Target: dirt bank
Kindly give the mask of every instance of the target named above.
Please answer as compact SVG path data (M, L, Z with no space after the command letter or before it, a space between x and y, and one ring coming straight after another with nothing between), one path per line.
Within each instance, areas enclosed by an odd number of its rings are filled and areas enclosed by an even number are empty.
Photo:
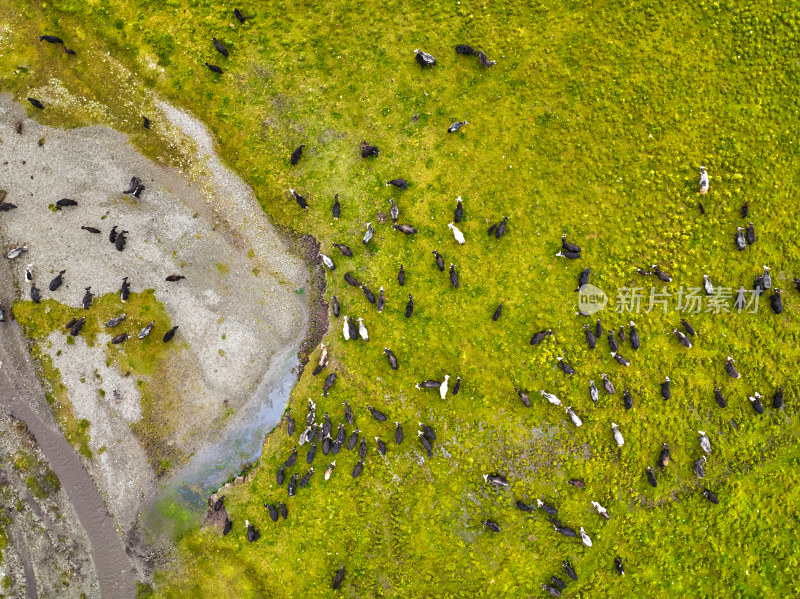
M309 358L310 353L319 345L329 328L329 307L325 299L326 286L327 282L325 271L320 255L320 244L312 235L300 235L294 232L287 231L286 235L297 245L297 253L303 255L309 268L311 277L309 289L309 317L307 334L302 343L298 355L300 366L297 373L298 380Z

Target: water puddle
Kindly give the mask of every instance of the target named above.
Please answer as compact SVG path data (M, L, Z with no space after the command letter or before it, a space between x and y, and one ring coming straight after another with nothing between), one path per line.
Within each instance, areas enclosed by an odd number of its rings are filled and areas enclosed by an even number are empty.
M220 433L218 440L210 442L194 454L185 465L175 472L157 494L148 512L148 529L153 530L163 530L171 524L162 520L166 517L174 519L172 532L179 533L186 528L196 524L198 519L206 510L208 496L241 472L243 465L251 463L260 457L264 436L276 426L283 414L296 378L296 370L298 366L297 347L274 358L266 374L251 398L233 417Z

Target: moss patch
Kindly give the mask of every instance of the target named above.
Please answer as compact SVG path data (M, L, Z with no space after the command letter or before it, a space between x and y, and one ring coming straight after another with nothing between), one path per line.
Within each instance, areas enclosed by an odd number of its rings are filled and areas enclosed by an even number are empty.
M26 485L29 491L38 499L45 499L60 490L61 486L60 482L55 473L48 467L44 467L41 473L27 477L26 481Z
M8 516L2 515L0 518L0 564L2 564L4 560L4 551L8 544L7 528L11 521ZM4 588L10 588L10 580L4 575L2 583ZM8 584L5 582L8 581Z
M35 458L32 453L24 450L20 450L13 455L13 467L17 472L26 473L32 470L35 466Z

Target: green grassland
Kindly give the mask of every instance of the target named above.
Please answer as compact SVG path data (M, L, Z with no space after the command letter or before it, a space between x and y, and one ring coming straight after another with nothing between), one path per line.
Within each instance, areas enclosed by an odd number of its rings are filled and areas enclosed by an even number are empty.
M180 564L157 575L156 593L164 597L314 597L326 595L338 564L347 567L344 597L541 597L541 586L569 558L580 575L564 596L785 597L798 593L797 481L798 297L790 283L797 267L798 80L797 5L791 2L601 3L549 2L331 3L240 6L251 19L241 26L228 3L123 1L34 3L22 0L0 11L10 44L1 57L4 87L23 99L52 79L109 108L100 116L49 106L36 117L72 126L91 119L120 127L143 152L162 157L163 131L135 128L149 89L199 117L211 129L228 164L250 183L272 222L317 237L338 268L328 275L327 297L337 294L344 314L364 317L372 340L344 343L339 319L332 319L329 368L340 375L328 398L321 398L322 378L305 371L292 396L292 412L300 425L308 396L337 423L347 399L371 445L362 477L350 478L356 455L343 449L331 481L321 480L330 459L318 454L311 485L289 501L289 520L273 525L261 504L288 500L273 475L296 442L279 429L268 436L259 470L248 484L225 493L234 531L226 538L211 530L192 530L179 538ZM657 262L674 277L672 286L700 286L703 274L722 287L748 286L767 264L787 308L778 317L763 300L758 314L688 314L698 332L693 349L684 349L669 333L681 318L677 313L600 314L608 330L635 319L643 341L640 351L621 346L632 367L617 366L602 339L595 351L586 350L574 293L580 268L592 267L592 281L612 296L624 285L651 286L632 269ZM557 534L541 512L523 515L513 503L539 497L557 505L564 525L586 528L595 543L591 549ZM106 52L134 75L133 97L145 97L138 106L116 101L119 83L102 76ZM461 393L447 399L413 389L414 382L447 374L463 378ZM740 254L732 243L742 202L748 200L759 241ZM381 315L341 278L348 269L374 291L384 285L388 305ZM756 416L746 398L757 390L769 399L780 384L786 391L787 407ZM644 467L654 464L662 442L669 442L674 459L653 490L644 479ZM696 430L706 430L714 447L701 484L690 465L700 456ZM448 228L457 195L464 197L466 246L457 246ZM385 224L390 196L419 234L405 237ZM608 372L619 391L592 405L586 382ZM423 456L414 437L419 419L436 428L434 458ZM490 70L452 51L455 43L470 43L498 61ZM541 388L557 394L582 417L582 429L537 394ZM379 457L372 437L391 440L394 420L403 423L407 441ZM433 263L434 248L458 268L462 285L455 291ZM73 58L33 39L42 31L64 37L79 53ZM584 248L580 262L556 259L562 233ZM484 485L481 474L497 471L508 476L512 489L498 492ZM436 55L439 64L424 71L412 60L415 47ZM486 236L486 228L509 215L509 231L500 241ZM699 164L711 173L710 194L697 196ZM736 357L741 379L733 381L722 369L725 355ZM549 327L556 333L537 348L528 344L532 332ZM363 161L358 150L362 140L379 146L380 157ZM291 186L307 197L310 210L302 212L285 191ZM663 402L658 385L667 374L674 381L672 400ZM300 143L308 144L301 163L291 168L287 156ZM382 348L391 347L401 363L397 373L389 369ZM245 518L262 532L258 543L246 543ZM232 52L227 60L215 53L210 38L217 36ZM618 423L627 443L618 451L608 426ZM698 494L703 485L718 493L721 505L713 506ZM531 390L532 408L521 406L513 386ZM563 354L578 373L568 378L555 367ZM381 425L365 413L367 403L390 415ZM384 179L408 178L407 192L384 187ZM340 256L330 243L346 243L356 251L353 260ZM619 395L624 387L633 393L634 409L624 412ZM342 218L334 222L330 210L334 192L342 202ZM410 320L403 317L407 293L414 294L416 311ZM591 499L609 508L609 523L592 512ZM368 220L377 228L367 247L359 242ZM717 384L730 402L724 411L712 399ZM626 562L626 576L619 578L612 566L617 554ZM481 529L487 517L501 524L500 535ZM458 134L445 132L451 121L470 121ZM395 280L400 263L408 273L405 288ZM210 74L203 61L221 65L224 75ZM506 307L498 323L490 317L499 301ZM570 477L586 480L585 490L566 485ZM305 471L304 452L289 473Z

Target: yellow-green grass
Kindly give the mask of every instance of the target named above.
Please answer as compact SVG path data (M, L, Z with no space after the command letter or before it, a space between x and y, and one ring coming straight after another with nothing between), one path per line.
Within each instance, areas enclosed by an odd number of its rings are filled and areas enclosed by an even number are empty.
M55 76L134 122L129 109L105 99L101 57L106 50L161 95L209 125L227 162L252 185L272 222L317 237L339 267L328 275L327 297L337 294L344 314L365 316L372 341L344 344L336 318L327 344L339 379L327 399L320 397L322 378L305 373L293 394L293 413L300 426L309 395L338 422L346 398L371 444L364 472L355 482L349 475L357 457L344 449L330 482L320 480L330 458L316 457L313 483L289 501L273 475L296 441L274 431L253 481L225 493L234 529L228 537L197 529L180 537L181 564L157 575L157 593L165 597L314 597L326 595L338 564L348 568L342 597L540 597L541 587L569 558L580 575L564 596L787 597L798 591L792 562L799 545L790 523L796 519L797 296L789 286L800 256L791 236L799 224L794 201L798 156L797 100L788 91L798 87L797 10L793 3L564 3L366 3L348 0L311 6L280 2L241 10L252 19L240 26L230 4L178 1L158 5L124 0L95 4L64 0L43 8L23 0L18 11L30 21L2 12L15 26L2 66L28 59L32 70L2 81L19 97ZM658 262L678 285L699 286L705 272L719 286L749 286L765 263L784 292L785 312L775 316L763 300L759 315L685 315L699 332L690 351L669 335L680 314L601 314L607 329L635 320L643 342L638 353L623 345L630 369L615 364L603 338L595 351L586 350L574 290L579 269L592 267L592 281L612 296L625 284L652 285L632 270ZM558 506L560 520L593 536L592 549L557 534L541 512L525 517L513 505L541 497ZM79 29L93 34L72 62L52 58L53 48L29 39L43 30L69 38ZM461 393L444 401L412 384L447 373L463 377ZM347 269L373 289L386 287L387 306L381 316L341 276ZM739 254L732 243L745 199L759 238L756 245ZM768 400L779 384L786 390L786 409L756 416L746 397L759 390ZM392 196L418 235L407 237L378 222ZM644 479L645 465L654 465L662 442L669 442L674 459L653 490ZM433 459L423 461L415 437L419 419L433 425L439 437ZM584 423L579 430L537 394L540 388L555 393L578 411ZM706 430L714 444L703 482L692 473L691 462L700 456L696 430ZM466 246L457 246L447 228L457 195L464 197ZM383 458L375 454L373 436L391 440L394 419L403 422L407 440ZM619 390L593 406L585 387L608 372ZM458 266L462 285L456 292L433 263L434 248ZM489 70L452 50L465 41L499 61ZM577 263L555 259L563 232L585 249ZM289 503L289 521L272 524L261 504L281 500ZM483 484L482 474L498 471L508 476L512 489L498 493ZM434 53L440 64L424 71L412 60L415 47ZM697 167L703 164L712 176L710 194L697 196ZM487 227L509 215L509 232L499 241L486 236ZM363 161L357 148L363 140L381 147L378 158ZM550 327L557 333L536 348L527 344L533 332ZM729 379L722 367L726 355L735 356L742 379ZM388 413L390 422L379 425L364 412L368 403ZM252 545L245 540L244 519L256 523L262 538ZM285 193L290 186L308 198L309 211L302 211ZM673 379L673 398L664 403L657 387L666 375ZM722 504L714 507L698 494L702 484L718 492ZM554 365L563 354L579 373L568 379ZM357 256L347 260L330 248L333 241L350 244ZM290 168L288 155L300 143L308 144L300 164ZM618 451L608 428L618 422L627 442ZM232 52L227 61L215 53L210 38L217 36ZM607 506L613 520L605 522L591 510L591 499ZM382 352L386 345L399 357L400 371L391 371ZM512 387L529 389L534 407L523 408ZM713 386L720 385L730 404L722 411L713 400ZM377 228L367 249L359 243L367 220ZM384 179L408 178L407 192L384 187ZM627 387L634 396L634 410L624 412L619 395ZM342 202L342 219L329 216L334 192ZM408 292L417 306L411 320L403 317ZM497 520L503 532L492 535L479 522ZM458 134L445 133L451 121L470 121ZM625 578L612 569L617 554L626 561ZM404 289L395 280L401 262L408 273ZM489 318L500 300L506 307L498 323ZM224 67L222 77L208 72L204 60ZM566 484L571 477L587 481L583 491ZM133 141L145 150L149 142L139 130ZM55 106L42 118L67 119Z

